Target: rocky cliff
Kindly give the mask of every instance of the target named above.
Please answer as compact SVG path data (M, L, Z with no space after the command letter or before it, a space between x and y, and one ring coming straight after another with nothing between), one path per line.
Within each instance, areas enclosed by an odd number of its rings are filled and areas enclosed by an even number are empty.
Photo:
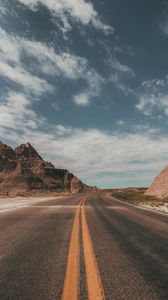
M145 193L145 195L151 196L155 196L159 198L167 197L168 195L168 166L166 166L161 172L154 180L150 187L149 187Z
M0 195L14 195L32 192L36 191L43 192L69 192L76 193L88 190L90 188L84 184L75 176L66 169L55 168L53 164L49 162L43 160L42 158L32 146L30 143L23 144L18 147L14 149L0 142Z

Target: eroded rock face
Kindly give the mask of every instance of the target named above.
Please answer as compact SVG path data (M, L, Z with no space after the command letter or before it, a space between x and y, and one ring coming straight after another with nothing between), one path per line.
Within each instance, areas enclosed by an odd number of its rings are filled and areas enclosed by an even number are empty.
M76 177L74 175L71 181L71 189L72 193L76 193L81 192L84 190L83 182L82 184L81 180L80 180Z
M5 144L3 144L0 140L0 156L4 158L13 159L15 158L15 151L9 146Z
M30 143L25 143L27 144L21 144L19 147L15 148L15 152L18 158L19 157L33 158L37 158L42 160L41 156L37 153L37 152L32 146Z
M71 173L68 172L68 170L55 168L51 163L43 160L42 158L32 146L30 143L23 144L14 150L10 147L0 142L0 194L16 194L21 192L40 191L45 191L43 192L52 191L66 191L74 193L82 192L87 190L87 186Z
M168 195L168 166L166 166L161 172L154 180L152 184L147 190L145 193L145 195L151 196L155 196L159 198L167 197Z

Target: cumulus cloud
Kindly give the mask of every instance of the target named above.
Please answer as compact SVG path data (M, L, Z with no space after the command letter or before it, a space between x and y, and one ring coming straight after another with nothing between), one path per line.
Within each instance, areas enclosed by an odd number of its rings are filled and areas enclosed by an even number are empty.
M95 28L101 30L106 34L110 33L114 31L113 27L103 23L100 19L98 15L98 14L94 8L92 3L90 1L78 0L59 0L55 1L51 0L17 0L21 3L27 6L31 9L33 10L37 10L39 8L40 4L45 6L51 13L52 15L57 17L61 19L64 27L64 31L68 30L71 28L69 19L70 19L75 22L79 22L84 25L91 25Z

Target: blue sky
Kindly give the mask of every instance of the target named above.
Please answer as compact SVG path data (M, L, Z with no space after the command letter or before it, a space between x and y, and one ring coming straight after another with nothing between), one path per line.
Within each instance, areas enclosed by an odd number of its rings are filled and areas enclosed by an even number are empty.
M56 167L67 168L88 184L107 187L146 186L150 184L154 177L168 162L168 62L167 58L168 48L168 6L167 1L150 0L97 0L93 1L77 0L2 0L0 6L0 139L14 147L21 143L29 141L41 154L44 158L53 161Z

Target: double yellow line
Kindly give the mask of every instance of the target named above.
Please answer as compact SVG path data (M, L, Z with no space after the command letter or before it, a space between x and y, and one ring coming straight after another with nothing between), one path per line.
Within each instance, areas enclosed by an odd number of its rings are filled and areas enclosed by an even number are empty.
M81 215L82 232L83 244L85 265L87 281L88 295L88 300L105 300L105 298L100 276L99 273L95 256L91 239L87 222L85 213L85 209L84 205L85 203L85 199L82 199L79 204L76 210L72 231L70 246L68 256L66 272L64 287L62 296L62 300L76 300L80 298L80 288L79 284L80 274L80 217Z

